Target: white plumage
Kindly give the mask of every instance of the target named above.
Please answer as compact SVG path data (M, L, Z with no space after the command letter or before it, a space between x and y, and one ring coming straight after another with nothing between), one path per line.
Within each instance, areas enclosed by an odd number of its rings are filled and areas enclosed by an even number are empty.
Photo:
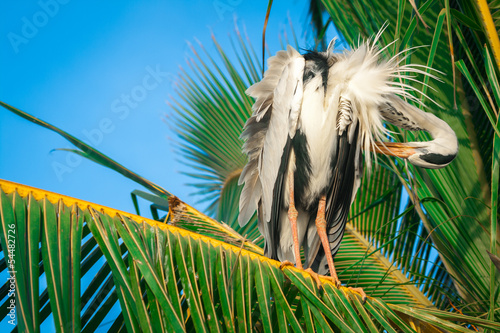
M455 134L444 121L409 104L403 98L419 102L411 93L414 88L403 83L403 79L415 80L410 74L430 75L417 65L400 65L402 53L388 60L382 58L383 51L375 47L381 32L372 40L362 43L358 48L340 53L333 53L334 40L325 52L312 52L302 55L290 46L268 59L268 68L263 79L249 88L246 93L255 98L253 113L245 125L242 138L246 140L243 149L248 156L248 162L240 177L240 184L245 184L241 193L239 223L243 226L258 209L259 229L266 240L265 254L273 258L299 263L296 246L303 246L306 256L306 266L322 274L334 270L332 258L337 251L342 238L349 209L359 186L363 163L371 168L373 154L369 152L379 150L389 154L406 158L415 165L431 168L442 167L451 162L457 153L458 145ZM384 126L384 120L409 130L426 130L434 137L432 141L401 144L382 143L390 134ZM294 206L297 210L297 237L299 244L294 244L289 216L293 216ZM326 221L326 240L321 247L319 223Z

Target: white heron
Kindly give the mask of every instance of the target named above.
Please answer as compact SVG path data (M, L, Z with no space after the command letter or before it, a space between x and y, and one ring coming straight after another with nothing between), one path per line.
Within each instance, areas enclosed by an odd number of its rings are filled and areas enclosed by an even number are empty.
M446 122L408 103L408 99L419 102L410 92L417 89L403 82L416 79L412 74L434 75L428 73L425 66L401 64L405 58L403 52L387 60L382 57L384 50L376 47L383 29L373 39L361 43L358 48L340 53L333 53L334 39L325 52L309 52L301 56L292 46L268 59L268 68L261 81L248 88L247 94L255 98L252 115L246 123L241 137L246 140L242 150L248 155L248 162L242 172L239 182L244 184L240 199L239 224L244 225L258 210L258 227L265 240L265 255L276 260L293 262L299 268L303 268L299 250L304 249L306 267L321 275L330 274L332 280L340 286L333 259L341 243L349 210L359 187L363 166L371 167L375 152L401 157L415 165L427 168L440 168L449 164L458 153L458 142L454 132ZM384 125L384 120L407 130L425 130L433 137L432 141L403 143L385 142L390 134Z

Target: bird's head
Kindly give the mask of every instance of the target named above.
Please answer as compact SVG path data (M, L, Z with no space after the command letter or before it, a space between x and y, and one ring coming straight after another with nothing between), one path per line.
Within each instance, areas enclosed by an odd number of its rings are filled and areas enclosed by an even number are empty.
M458 153L458 141L455 133L447 123L431 113L427 113L404 101L402 99L393 97L390 102L380 108L381 114L390 122L398 124L402 127L404 126L399 117L403 112L397 110L404 110L406 129L417 130L424 130L430 133L433 139L432 141L403 143L393 142L376 142L374 151L387 155L400 157L406 159L414 165L426 168L436 169L444 167L451 163Z

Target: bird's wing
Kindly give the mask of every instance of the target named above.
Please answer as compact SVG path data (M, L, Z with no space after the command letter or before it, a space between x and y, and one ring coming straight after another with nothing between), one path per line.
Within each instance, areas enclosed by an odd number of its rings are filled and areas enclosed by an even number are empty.
M243 170L239 180L239 184L245 183L240 198L240 209L239 222L242 226L250 219L259 204L261 218L266 222L270 222L273 197L273 192L281 163L283 152L289 137L294 135L301 106L303 90L302 85L303 74L305 59L289 45L286 51L281 51L269 59L268 64L269 68L261 81L248 88L247 93L256 99L253 109L253 113L245 125L241 138L247 140L242 149L248 156L248 162Z
M285 146L283 152L279 170L274 186L270 220L265 222L263 215L263 205L260 205L258 210L259 230L266 240L264 250L264 255L272 259L281 260L278 256L278 247L283 243L281 239L280 223L283 213L287 216L285 207L283 207L284 197L286 191L284 187L286 183L287 168L291 157L292 145L289 137Z

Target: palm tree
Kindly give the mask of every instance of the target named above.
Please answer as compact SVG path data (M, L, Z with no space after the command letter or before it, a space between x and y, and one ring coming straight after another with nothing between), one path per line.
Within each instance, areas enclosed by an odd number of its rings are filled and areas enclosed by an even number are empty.
M386 297L392 292L402 297L398 301L407 302L398 287L411 284L435 306L444 310L458 308L469 314L498 320L500 278L491 258L500 255L497 245L498 179L498 112L499 92L497 78L500 60L492 56L499 53L497 12L496 3L465 1L441 4L429 0L418 7L404 1L358 1L346 3L335 1L311 1L311 10L320 44L326 28L322 22L321 8L331 16L326 25L334 21L350 46L356 46L360 33L363 38L372 37L387 20L389 27L383 37L381 48L396 40L390 49L391 56L405 49L415 47L406 61L432 67L445 74L440 82L429 82L434 89L422 85L417 87L442 107L431 110L452 125L459 137L460 151L458 159L450 166L441 170L424 170L387 159L381 164L383 168L364 180L352 210L346 238L360 236L361 242L372 246L374 251L360 251L357 257L348 245L352 240L345 239L336 260L340 266L347 259L341 279L370 290L378 290ZM227 72L223 75L219 68L210 69L210 63L217 63L207 54L200 56L194 51L197 61L193 72L201 72L199 84L190 79L190 73L184 73L180 93L183 103L177 103L180 136L186 143L181 152L201 170L196 176L206 181L197 184L200 193L204 193L217 217L239 231L236 219L238 191L236 181L243 165L239 148L238 131L247 117L252 102L244 93L245 88L259 79L261 68L250 46L246 48L240 35L239 59L241 76L224 51L217 47ZM361 272L368 258L376 255L388 260L375 284L365 281ZM399 140L427 140L425 133L406 133L392 127ZM392 280L384 273L397 269L401 280ZM402 189L406 192L409 202L401 204ZM232 120L220 124L216 117Z
M430 49L416 49L410 61L427 64L447 73L453 73L448 41L455 39L467 59L457 64L464 77L449 75L429 95L445 108L438 115L448 121L460 137L460 159L450 167L440 171L422 171L389 159L380 160L381 167L365 179L353 209L341 249L336 258L341 280L364 288L370 297L364 305L358 295L342 287L338 289L326 282L320 291L307 274L293 268L279 269L279 263L263 257L255 220L242 229L237 226L238 177L244 162L238 137L252 102L244 93L246 87L259 79L261 71L257 57L242 35L237 36L235 65L215 41L221 60L196 53L192 73L182 72L179 96L173 107L180 112L177 122L180 137L185 140L180 149L198 171L194 176L205 180L196 184L212 203L208 213L225 222L221 224L190 207L165 190L134 173L69 134L4 103L4 108L63 135L77 147L75 152L113 169L145 186L154 194L134 193L152 201L153 211L168 210L168 215L157 218L160 222L6 181L0 181L0 241L3 251L2 272L15 271L14 288L8 281L3 287L2 318L9 319L11 299L16 301L18 331L38 331L42 322L51 320L58 331L80 330L92 332L106 321L112 322L110 331L178 331L183 330L237 331L305 330L332 331L465 331L479 327L500 331L500 325L487 319L498 320L498 277L484 250L497 255L498 162L496 126L498 97L497 70L489 44L484 51L484 62L467 41L477 39L477 46L487 34L465 14L470 7L444 8L430 0L418 8L422 19L402 0L393 5L356 2L344 7L335 2L323 1L324 6L350 44L357 39L358 30L369 36L389 17L393 18L385 42L401 35L393 51L412 45L429 44ZM483 107L474 109L463 106L473 90ZM401 203L403 189L408 192L409 201ZM83 284L80 279L91 274L96 276ZM398 139L412 138L410 133L402 133ZM454 108L454 86L457 94L457 109ZM117 303L121 311L112 310ZM455 33L446 38L446 31ZM474 82L480 82L481 92Z

